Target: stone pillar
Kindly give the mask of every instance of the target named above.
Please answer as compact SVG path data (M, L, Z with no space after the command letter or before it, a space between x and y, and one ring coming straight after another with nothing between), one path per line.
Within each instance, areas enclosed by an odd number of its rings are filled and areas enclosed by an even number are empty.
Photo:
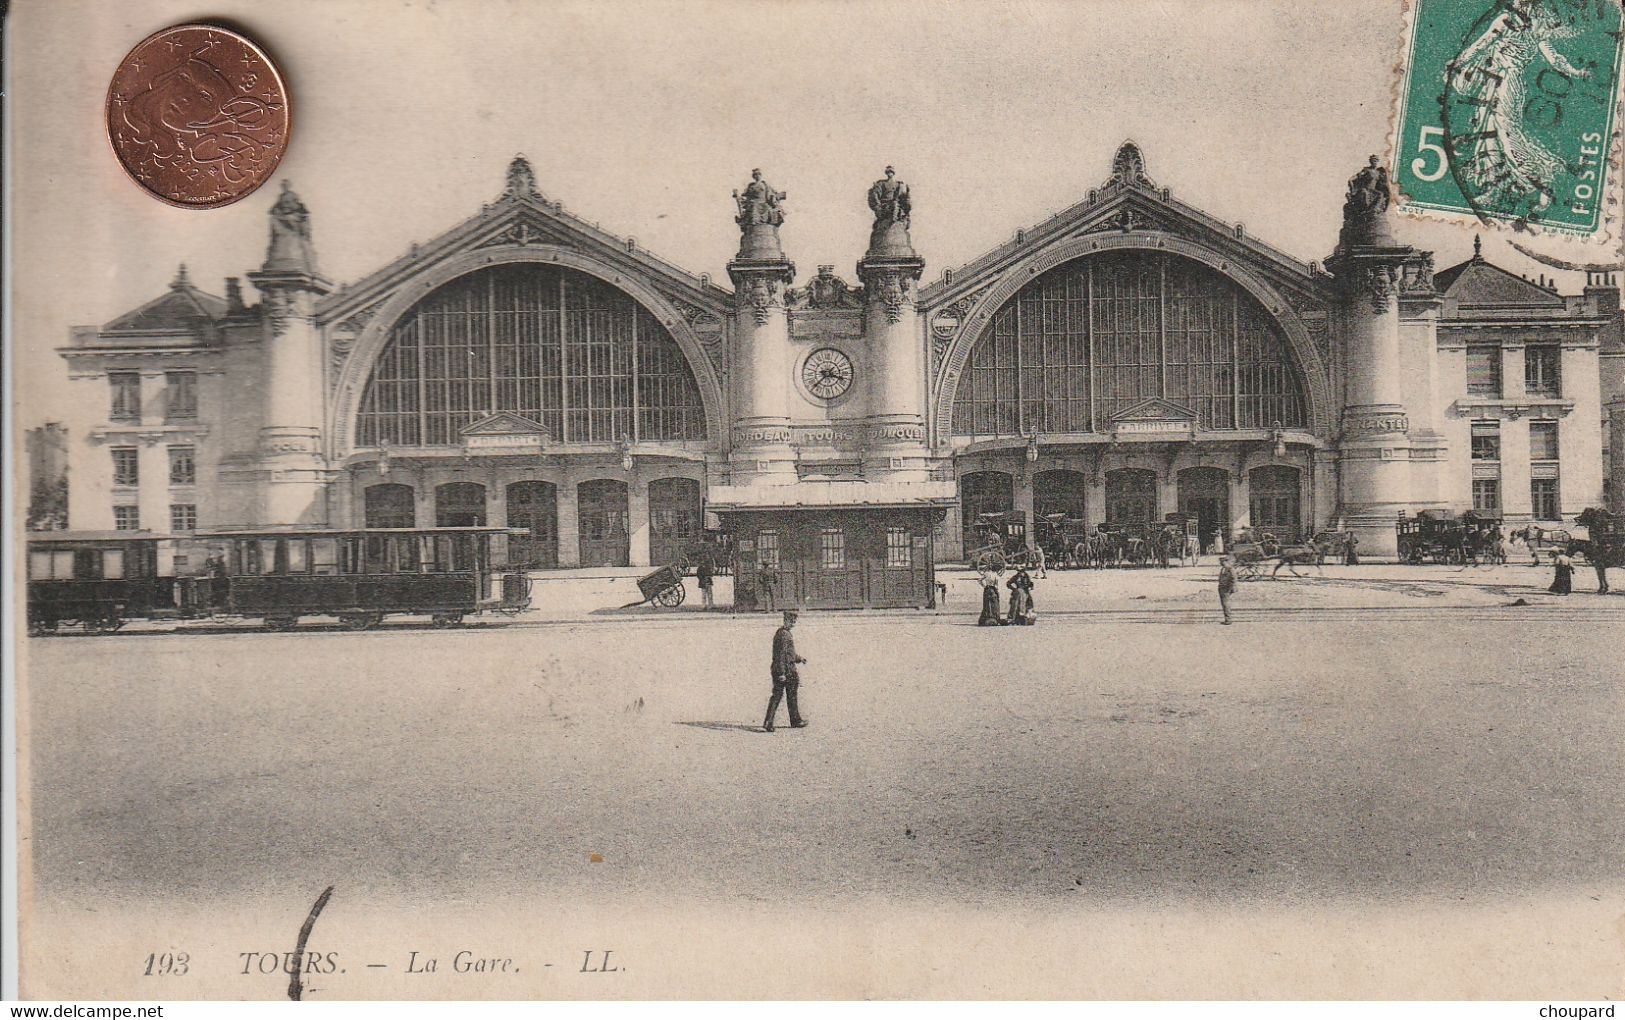
M648 481L639 470L628 475L628 493L629 563L633 566L651 566L651 536Z
M1157 515L1159 520L1166 520L1167 515L1179 511L1178 497L1177 474L1171 469L1158 474L1157 487L1158 496L1157 507Z
M436 525L435 480L426 469L420 468L415 472L415 477L412 482L414 490L414 520L416 528L430 528Z
M1610 479L1608 509L1615 514L1625 513L1625 396L1617 396L1606 404L1609 426L1609 457Z
M265 365L261 389L264 401L259 446L261 471L259 511L262 524L326 524L325 489L327 474L322 438L323 407L322 338L315 319L316 300L333 288L317 271L307 211L285 179L281 196L271 210L271 237L266 259L260 270L247 274L263 297L261 312L265 330Z
M1235 470L1229 473L1229 513L1230 517L1224 537L1226 549L1233 542L1236 531L1251 524L1250 515L1250 481L1244 464L1238 464Z
M758 169L743 193L735 192L740 214L735 219L742 229L740 250L727 267L736 291L733 358L734 415L730 432L733 484L787 484L797 479L789 425L790 346L785 296L795 272L794 265L785 258L777 230L783 219L782 201L787 195L767 185Z
M137 503L141 530L163 533L170 531L168 445L152 440L144 440L138 445L137 452L139 485Z
M1560 355L1560 384L1562 396L1575 402L1572 411L1558 419L1560 469L1559 490L1560 510L1564 519L1571 520L1588 508L1600 506L1603 501L1603 429L1598 427L1605 415L1598 364L1598 351L1593 342L1564 343Z
M929 477L925 439L925 341L915 302L915 287L926 263L913 250L910 237L911 202L906 184L895 179L893 167L886 167L886 176L871 186L867 200L875 218L866 255L857 263L857 273L864 285L864 336L868 352L865 390L868 439L864 455L864 478L891 481L926 481Z
M488 526L507 527L507 504L505 480L497 465L491 464L483 481L486 488L486 522Z
M1400 285L1427 256L1394 240L1389 227L1387 175L1374 155L1369 166L1350 181L1340 242L1326 267L1338 277L1343 293L1340 311L1343 381L1339 452L1342 465L1341 503L1347 528L1358 536L1362 549L1376 556L1397 556L1394 522L1399 513L1416 510L1411 491L1409 423L1403 399L1399 301Z
M562 568L580 567L580 541L577 480L573 472L564 471L557 484L558 565Z
M1016 488L1014 509L1025 514L1029 545L1036 536L1035 493L1035 477L1039 469L1036 464L1026 462L1024 456L1015 477Z

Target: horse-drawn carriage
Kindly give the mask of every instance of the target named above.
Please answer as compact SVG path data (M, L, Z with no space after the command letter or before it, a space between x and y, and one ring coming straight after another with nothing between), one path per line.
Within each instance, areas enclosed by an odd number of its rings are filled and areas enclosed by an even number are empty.
M1456 564L1478 563L1482 558L1492 555L1500 542L1500 520L1471 511L1458 516L1445 509L1422 510L1414 517L1400 517L1396 522L1396 540L1400 562L1415 564L1430 563Z
M1007 567L1026 567L1032 564L1032 555L1028 545L1028 534L1025 513L1019 510L1000 513L981 513L972 525L978 546L968 552L967 559L971 567L978 570L986 568L1001 571Z
M1610 567L1625 567L1625 517L1595 507L1587 509L1577 516L1576 522L1587 529L1587 538L1574 541L1572 551L1584 555L1598 570L1600 591L1607 591L1605 571Z

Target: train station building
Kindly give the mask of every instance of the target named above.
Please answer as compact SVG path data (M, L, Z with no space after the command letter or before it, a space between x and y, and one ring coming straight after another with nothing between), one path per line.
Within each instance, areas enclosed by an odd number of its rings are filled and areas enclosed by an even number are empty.
M287 184L270 209L270 242L264 264L215 290L180 270L164 294L105 325L76 327L61 354L80 396L67 411L72 527L164 531L278 524L397 526L507 525L525 530L514 552L534 568L664 564L698 539L708 520L728 524L742 553L771 559L799 579L803 604L886 604L936 562L960 559L978 514L1014 510L1103 522L1149 521L1183 510L1207 538L1248 526L1292 538L1327 528L1356 531L1370 553L1393 552L1395 516L1435 507L1488 510L1510 522L1566 520L1604 499L1606 365L1622 363L1618 276L1593 273L1580 295L1496 267L1479 252L1446 270L1405 242L1378 166L1351 179L1337 250L1307 262L1171 195L1130 142L1078 203L966 265L933 271L908 234L915 210L906 185L889 169L866 193L875 218L867 250L850 279L828 264L801 272L779 238L784 197L758 173L737 195L740 242L724 281L690 273L573 215L543 193L524 158L513 159L499 194L465 221L342 288L321 275L309 211Z

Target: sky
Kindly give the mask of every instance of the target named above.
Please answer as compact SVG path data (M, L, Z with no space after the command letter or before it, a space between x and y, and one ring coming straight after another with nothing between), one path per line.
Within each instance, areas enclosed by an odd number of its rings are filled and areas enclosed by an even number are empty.
M279 61L292 94L294 129L277 181L221 210L175 210L147 196L121 175L104 135L103 102L112 70L132 45L157 29L198 18L196 0L17 0L7 36L9 307L21 425L48 419L65 394L66 366L54 352L76 324L101 324L163 292L181 261L207 292L260 265L279 179L290 180L309 208L322 270L337 282L355 280L465 219L500 194L507 162L520 151L533 163L541 192L574 213L687 269L721 281L739 239L730 195L756 166L788 196L782 240L803 281L824 263L851 281L871 222L864 191L892 163L914 194L913 237L931 280L1081 199L1107 176L1113 152L1130 137L1144 150L1149 174L1178 197L1305 261L1325 258L1335 245L1345 184L1370 153L1387 153L1402 27L1401 0L1180 0L1176 2L697 2L596 4L507 0L217 0L209 15L252 35ZM1401 239L1437 253L1440 268L1469 256L1475 224L1405 220ZM1485 256L1519 272L1547 271L1490 237ZM1564 273L1562 288L1577 292L1584 280Z

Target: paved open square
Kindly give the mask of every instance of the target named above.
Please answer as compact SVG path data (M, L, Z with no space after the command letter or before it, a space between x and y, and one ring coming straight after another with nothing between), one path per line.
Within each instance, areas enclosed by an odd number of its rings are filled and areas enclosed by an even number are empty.
M1575 993L1613 994L1591 979L1618 970L1604 939L1625 875L1625 737L1618 661L1625 597L1540 595L1548 571L1326 567L1326 574L1241 585L1237 626L1218 626L1211 569L1055 573L1038 583L1039 627L977 628L970 575L942 573L953 594L944 612L806 613L798 629L807 730L760 733L773 617L618 608L632 580L604 575L538 583L539 608L516 619L445 631L404 623L352 634L314 623L292 635L191 625L166 632L32 639L27 647L34 800L33 860L40 897L72 914L75 903L184 901L205 907L271 900L304 904L329 884L348 902L411 902L420 912L543 900L585 909L803 908L874 920L923 908L1084 922L1095 913L1310 911L1338 903L1366 918L1389 908L1524 912L1559 899L1596 907L1598 930L1504 930L1483 950L1509 994L1528 951L1561 936ZM1178 985L1177 941L1144 933L1144 953L1172 953L1165 989L1222 993L1222 984ZM1418 992L1491 987L1443 974ZM1359 995L1359 982L1323 987Z

